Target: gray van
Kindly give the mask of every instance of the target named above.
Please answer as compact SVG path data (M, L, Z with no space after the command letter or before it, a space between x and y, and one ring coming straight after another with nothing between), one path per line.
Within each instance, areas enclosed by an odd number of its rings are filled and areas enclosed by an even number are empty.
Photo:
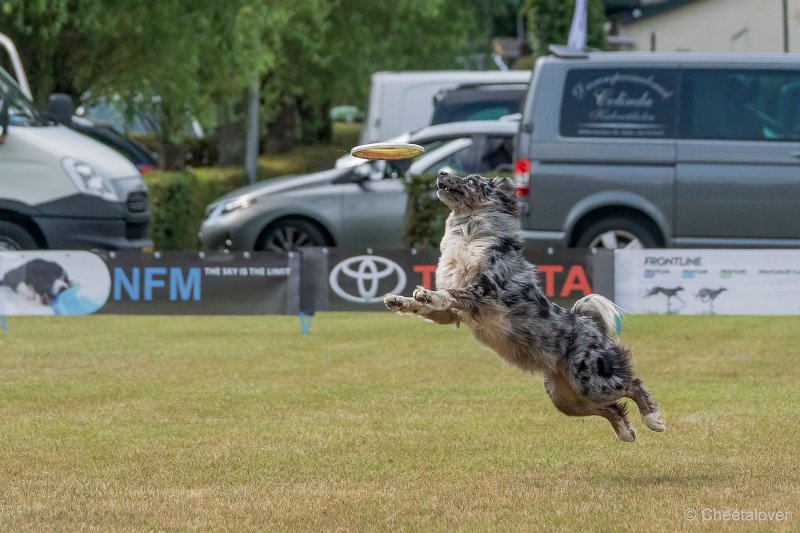
M553 55L540 59L535 65L515 145L515 173L527 237L534 246L645 247L800 247L800 56L776 54L625 53L580 53L552 47Z

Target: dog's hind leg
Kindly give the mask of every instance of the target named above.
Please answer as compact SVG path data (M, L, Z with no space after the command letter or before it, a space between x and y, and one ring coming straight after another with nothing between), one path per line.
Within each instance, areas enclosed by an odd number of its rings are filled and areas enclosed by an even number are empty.
M658 404L653 399L640 379L635 378L625 392L625 396L631 398L638 406L642 420L647 427L654 431L661 432L666 429Z
M605 417L611 424L618 438L623 441L627 442L631 442L635 441L636 437L635 431L630 426L625 405L619 402L614 402L597 410L594 414Z
M557 409L568 416L586 416L595 415L604 417L610 422L618 438L626 442L632 442L636 439L635 432L631 427L628 420L625 406L617 401L603 405L590 402L584 397L575 392L563 375L557 374L544 374L544 381L545 389Z

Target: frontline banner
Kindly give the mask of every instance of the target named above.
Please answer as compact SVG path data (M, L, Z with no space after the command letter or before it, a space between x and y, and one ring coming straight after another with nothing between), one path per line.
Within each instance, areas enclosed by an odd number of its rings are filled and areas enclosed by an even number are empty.
M638 249L615 251L615 302L632 313L687 314L800 315L800 250L657 250Z
M259 253L255 254L206 254L174 252L147 254L133 252L33 251L32 252L0 252L0 315L85 315L95 313L126 314L282 314L298 312L300 296L299 269L300 254Z
M332 248L328 257L329 273L328 277L330 310L385 310L382 297L388 293L410 296L416 286L435 288L435 273L439 256L439 249L409 250L377 250L371 253L360 253ZM585 250L563 249L554 251L526 249L524 253L526 259L536 265L539 282L548 297L561 304L567 306L586 294L597 292L611 297L613 292L613 256L610 252L591 254Z

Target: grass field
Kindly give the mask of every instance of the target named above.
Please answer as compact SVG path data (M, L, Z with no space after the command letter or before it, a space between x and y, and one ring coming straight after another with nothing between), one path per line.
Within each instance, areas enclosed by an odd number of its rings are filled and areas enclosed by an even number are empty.
M669 428L665 434L649 433L635 416L639 440L632 444L617 441L607 421L599 418L568 418L556 412L545 396L540 380L505 365L493 354L479 347L466 332L382 314L318 314L308 337L300 337L297 317L165 317L10 318L10 334L0 337L0 526L4 530L186 530L527 530L674 531L728 527L765 530L800 530L800 318L628 317L623 338L634 350L637 369L661 404ZM702 521L702 509L789 511L788 521L754 522ZM684 518L688 508L699 513L695 521Z

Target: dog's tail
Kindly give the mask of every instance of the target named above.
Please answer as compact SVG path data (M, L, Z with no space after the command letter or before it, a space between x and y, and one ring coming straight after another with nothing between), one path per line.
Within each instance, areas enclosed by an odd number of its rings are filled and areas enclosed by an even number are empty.
M608 337L615 338L621 330L621 324L622 314L624 310L609 299L598 294L590 294L578 300L572 307L571 312L573 314L585 316L592 318L598 326Z

